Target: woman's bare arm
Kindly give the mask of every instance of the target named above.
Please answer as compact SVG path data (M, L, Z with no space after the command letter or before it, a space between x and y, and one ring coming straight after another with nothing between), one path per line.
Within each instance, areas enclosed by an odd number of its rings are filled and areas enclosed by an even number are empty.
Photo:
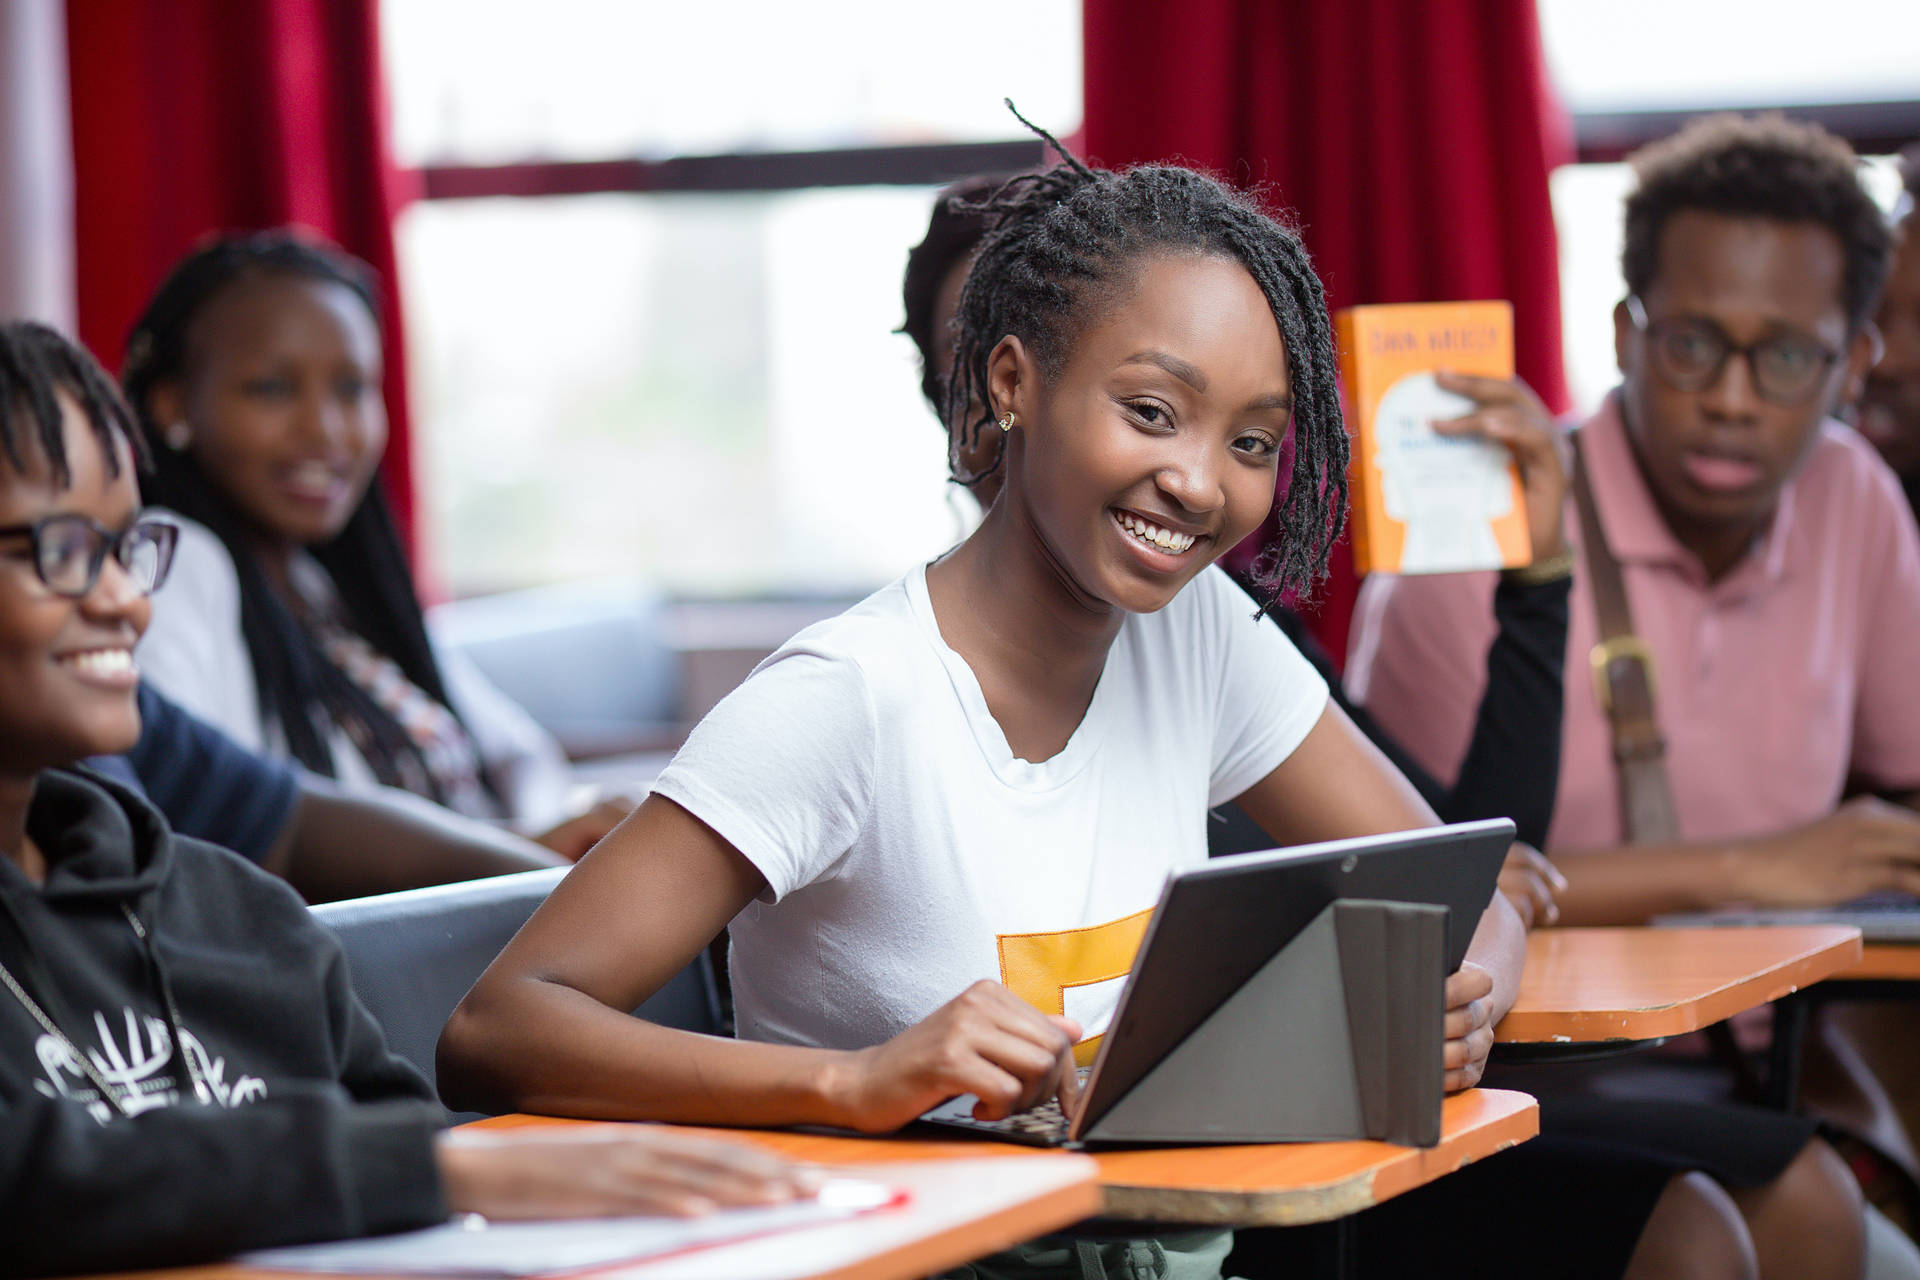
M1767 835L1715 841L1635 845L1577 852L1555 851L1552 858L1568 880L1561 897L1561 923L1585 925L1639 924L1658 914L1707 910L1740 902L1770 907L1829 905L1883 890L1920 893L1920 818L1910 809L1868 795L1844 802L1833 814L1796 828Z
M873 1131L893 1129L953 1095L974 1093L983 1119L1002 1116L1056 1090L1072 1069L1071 1049L1080 1032L1069 1020L1042 1015L995 983L978 983L908 1031L872 1048L838 1051L739 1041L661 1027L628 1014L689 963L766 885L758 870L718 834L668 799L651 797L579 863L478 981L448 1023L438 1050L439 1087L450 1105L565 1115L753 1126L828 1124Z

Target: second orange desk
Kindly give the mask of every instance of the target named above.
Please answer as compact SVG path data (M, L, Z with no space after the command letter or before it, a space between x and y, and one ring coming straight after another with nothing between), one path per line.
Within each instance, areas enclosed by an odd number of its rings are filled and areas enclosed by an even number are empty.
M1527 963L1516 1005L1495 1028L1498 1042L1544 1044L1656 1039L1693 1032L1827 978L1841 976L1862 961L1859 931L1842 925L1729 929L1575 928L1537 930L1529 938Z

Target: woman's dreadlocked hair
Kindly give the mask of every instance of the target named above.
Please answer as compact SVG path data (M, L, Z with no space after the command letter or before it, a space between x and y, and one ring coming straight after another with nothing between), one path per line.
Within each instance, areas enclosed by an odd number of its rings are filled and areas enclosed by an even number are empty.
M167 276L132 329L121 379L155 462L144 488L149 500L197 521L218 536L232 557L239 581L242 632L253 663L263 716L281 729L291 755L312 772L334 775L329 725L356 725L366 730L356 744L383 783L423 777L431 790L439 790L419 748L391 714L325 656L316 640L269 583L245 537L246 520L187 452L166 447L163 424L153 421L152 394L157 386L187 378L193 322L218 295L244 279L291 278L340 285L355 294L378 324L379 301L371 269L340 251L281 229L212 239L182 260ZM414 685L451 710L441 673L430 646L418 598L388 504L376 480L336 538L308 550L329 574L352 628L376 650L396 663Z
M88 352L53 329L33 321L0 321L0 453L18 474L28 473L31 453L37 452L46 462L56 485L63 490L71 484L71 465L67 456L59 394L65 394L83 412L105 456L109 476L119 477L118 443L125 441L136 467L145 468L149 457L137 427L115 384Z
M1052 378L1064 367L1072 342L1102 306L1118 302L1140 258L1161 252L1213 254L1239 262L1262 289L1281 332L1294 402L1292 468L1279 499L1275 531L1251 568L1269 607L1285 592L1305 594L1325 571L1331 547L1341 533L1346 511L1348 444L1338 398L1335 351L1321 284L1297 235L1242 195L1204 174L1176 166L1146 165L1116 173L1091 167L1068 153L1052 136L1028 124L1062 155L1064 163L1042 173L1014 177L972 207L991 224L978 249L959 303L954 374L945 390L946 420L960 424L954 435L970 446L989 428L988 357L1004 336L1016 336L1035 353L1043 374ZM957 459L949 464L962 484L980 478L959 473Z

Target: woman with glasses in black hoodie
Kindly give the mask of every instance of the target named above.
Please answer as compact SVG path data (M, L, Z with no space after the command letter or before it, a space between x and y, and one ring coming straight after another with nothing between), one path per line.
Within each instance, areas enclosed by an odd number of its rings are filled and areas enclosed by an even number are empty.
M151 1267L217 1258L244 1248L421 1227L461 1210L510 1217L697 1211L720 1204L787 1200L802 1191L790 1168L750 1150L611 1126L545 1137L447 1135L426 1082L386 1049L377 1025L353 996L341 951L287 886L231 853L171 834L159 814L131 791L73 763L129 748L140 733L133 652L173 549L173 527L142 512L134 472L142 450L124 404L91 357L40 325L0 323L0 762L0 1241L0 1275Z

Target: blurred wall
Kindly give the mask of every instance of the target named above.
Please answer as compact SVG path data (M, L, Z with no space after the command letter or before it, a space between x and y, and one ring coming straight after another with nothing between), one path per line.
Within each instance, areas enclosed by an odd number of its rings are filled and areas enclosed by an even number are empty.
M0 316L38 318L72 334L75 321L73 234L73 179L67 72L64 0L5 0L0 3Z

